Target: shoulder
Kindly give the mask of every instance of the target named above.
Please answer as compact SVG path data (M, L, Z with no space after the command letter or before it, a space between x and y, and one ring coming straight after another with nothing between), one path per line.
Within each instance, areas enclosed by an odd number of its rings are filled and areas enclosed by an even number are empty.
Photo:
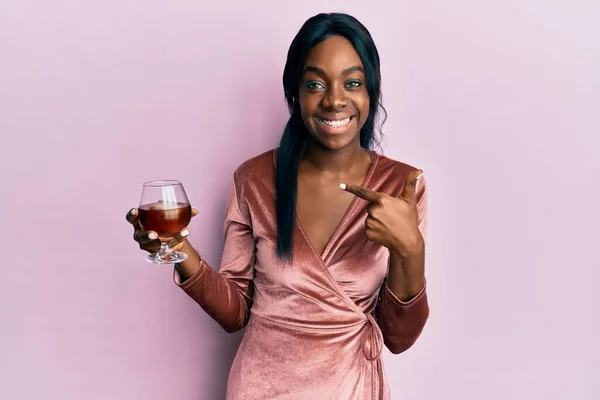
M256 193L262 196L273 191L274 187L275 171L275 159L276 149L271 149L248 159L242 162L235 170L233 176L233 181L239 196L244 197L248 196L252 193Z
M397 177L405 177L411 172L417 169L416 167L398 160L396 160L381 154L377 154L378 160L378 164L377 168L379 173L383 174L387 174Z
M401 161L385 156L381 154L377 154L377 164L373 178L373 185L381 191L393 196L399 196L403 189L407 178L410 173L418 169L417 167ZM417 190L419 197L423 195L426 190L426 183L424 173L417 186Z
M241 163L236 169L234 173L235 180L239 183L247 181L251 181L260 180L265 178L274 176L275 165L274 156L275 149L271 149L248 159Z

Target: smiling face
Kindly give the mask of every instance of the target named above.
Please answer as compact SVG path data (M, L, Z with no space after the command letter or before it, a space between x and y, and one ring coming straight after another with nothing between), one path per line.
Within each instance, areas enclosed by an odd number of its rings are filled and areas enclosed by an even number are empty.
M352 145L360 145L360 131L369 116L369 96L366 86L364 68L361 60L350 41L337 35L325 40L311 49L305 61L304 70L299 89L299 102L303 120L311 136L316 143L329 150L339 150Z

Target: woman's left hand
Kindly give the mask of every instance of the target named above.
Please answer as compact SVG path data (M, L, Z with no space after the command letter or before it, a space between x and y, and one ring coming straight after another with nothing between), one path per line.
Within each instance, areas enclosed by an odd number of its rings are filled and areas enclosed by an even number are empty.
M423 174L423 170L415 170L408 175L402 192L399 197L394 197L359 186L340 184L341 188L369 202L367 209L368 213L365 223L365 233L368 239L388 248L391 253L404 258L418 254L424 250L424 240L418 226L418 220L416 192L416 187L419 177Z

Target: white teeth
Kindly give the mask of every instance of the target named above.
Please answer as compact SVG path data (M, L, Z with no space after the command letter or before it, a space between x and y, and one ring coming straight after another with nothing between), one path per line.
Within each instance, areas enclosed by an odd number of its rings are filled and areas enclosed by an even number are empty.
M320 118L317 119L323 124L328 125L334 127L341 127L346 125L350 122L351 118L349 117L342 120L333 121Z

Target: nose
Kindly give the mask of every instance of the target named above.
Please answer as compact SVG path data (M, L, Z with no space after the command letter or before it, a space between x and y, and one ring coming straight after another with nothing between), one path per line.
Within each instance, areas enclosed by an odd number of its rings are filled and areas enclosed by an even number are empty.
M322 105L324 109L336 110L343 109L348 104L348 100L344 90L338 85L331 85L326 91L322 100Z

